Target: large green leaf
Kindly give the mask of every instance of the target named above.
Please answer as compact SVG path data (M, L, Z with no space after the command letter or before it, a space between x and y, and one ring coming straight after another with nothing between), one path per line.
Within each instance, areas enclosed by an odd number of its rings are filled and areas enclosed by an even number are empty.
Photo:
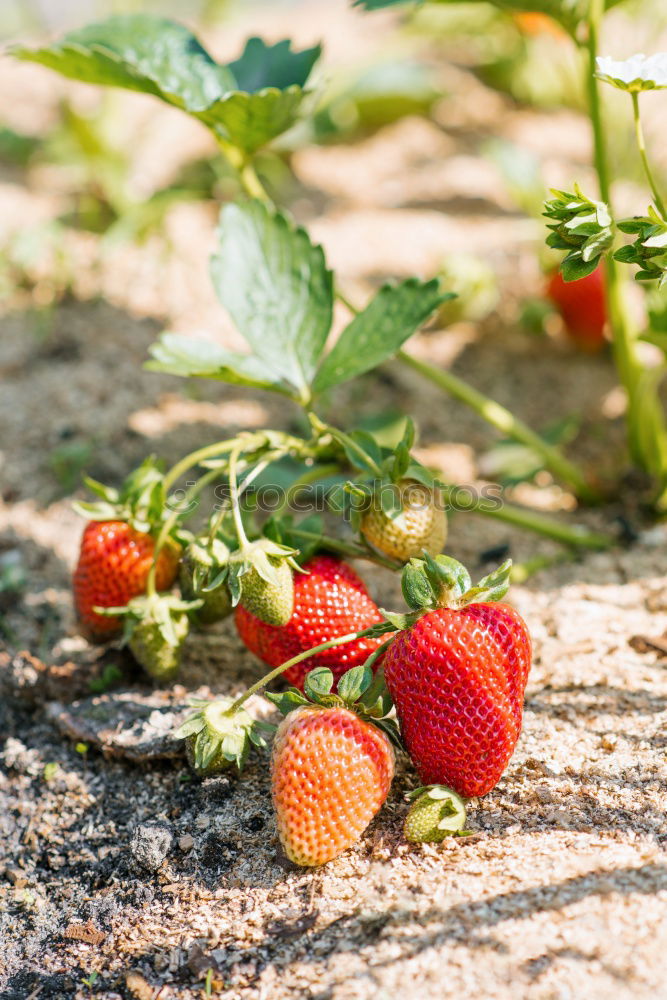
M421 326L441 303L453 296L442 293L438 279L424 283L417 279L409 279L396 286L384 285L367 307L357 315L342 333L332 350L321 365L314 382L315 391L320 391L357 376L375 367L395 354L406 340Z
M153 360L146 363L146 369L183 376L202 376L248 387L261 388L289 394L289 388L282 384L258 358L229 351L210 341L169 332L165 332L149 349Z
M312 244L306 232L279 213L272 212L258 200L226 205L222 210L218 232L218 248L211 260L212 278L220 300L229 312L243 336L267 369L296 388L302 397L307 398L331 324L333 299L332 276L326 265L322 248Z
M229 66L218 64L185 26L158 16L139 14L117 16L68 34L50 46L39 49L16 47L11 51L17 58L40 63L68 77L90 83L120 87L153 95L197 117L214 131L246 152L252 152L294 124L303 96L303 86L320 52L319 47L293 53L287 40L268 47L259 39L250 39L241 57Z
M299 86L292 86L284 90L266 89L254 94L236 91L227 95L206 111L196 115L202 122L246 153L253 153L292 126L296 120L303 97L303 92Z

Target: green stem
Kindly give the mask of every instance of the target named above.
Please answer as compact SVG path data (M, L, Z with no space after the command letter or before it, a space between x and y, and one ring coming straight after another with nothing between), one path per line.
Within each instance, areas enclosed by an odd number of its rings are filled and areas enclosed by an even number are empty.
M341 430L328 424L323 421L313 412L309 412L308 416L315 433L320 437L327 434L336 441L345 446L350 451L359 456L364 466L369 469L380 478L384 475L383 471L370 455L360 445L356 443L352 437Z
M579 469L562 455L559 449L549 444L541 437L504 407L475 389L449 371L443 370L427 362L421 361L404 351L399 351L396 357L452 396L470 407L490 424L530 448L542 457L546 467L556 476L570 485L580 499L590 503L600 502L601 497L586 481ZM336 289L337 298L355 315L360 312L340 290Z
M228 475L229 479L230 501L234 524L240 550L248 549L249 544L242 521L239 505L239 498L236 467L238 458L240 454L240 448L235 448L230 455Z
M250 156L245 155L240 149L214 132L217 143L224 156L236 172L241 185L248 196L262 201L268 205L273 206L272 200L259 179Z
M445 499L451 506L454 511L474 512L530 531L570 546L600 550L612 547L616 543L612 537L601 533L593 532L582 526L571 526L525 508L505 503L496 508L490 506L488 500L471 497L467 490L438 481L437 485L441 489Z
M319 540L323 547L351 558L357 558L366 560L388 569L396 571L402 569L403 564L377 554L370 549L352 544L317 532L312 532L295 527L290 529L290 534L306 540Z
M163 481L165 495L184 473L206 459L212 458L230 451L238 442L237 437L202 447L186 456L173 466L165 475Z
M628 403L627 421L629 450L634 461L647 471L651 471L651 462L642 445L641 428L641 377L642 367L636 351L636 334L628 314L623 280L619 266L612 254L607 254L605 269L605 282L608 312L612 334L612 346L615 364L621 381L625 389ZM604 0L591 0L588 18L588 34L586 46L588 55L587 78L589 110L593 134L594 152L594 163L598 179L600 197L609 207L610 213L614 218L605 125L603 120L599 81L596 76L600 28L605 9ZM665 434L661 418L658 414L655 427L647 436Z
M350 633L328 641L310 649L306 650L285 662L267 674L249 688L238 698L234 701L225 714L232 715L254 694L262 690L270 683L291 667L323 651L369 636L377 636L379 632L378 625L354 633ZM396 630L387 622L385 630L387 632Z
M557 477L571 486L579 498L591 503L598 502L600 498L599 494L587 483L579 469L561 454L558 449L548 443L508 410L469 385L450 371L441 369L430 363L418 359L404 351L400 351L397 356L402 362L475 411L492 426L528 447L542 458L546 467Z
M232 451L238 445L242 445L242 451L250 451L258 447L266 439L262 431L255 433L251 432L242 434L237 437L207 445L187 455L172 467L166 474L163 481L166 494L178 479L191 468L204 461ZM313 442L289 434L276 431L271 431L272 436L281 442L286 454L293 451L302 457L316 457L312 452Z
M653 195L654 202L657 209L663 219L667 218L665 210L665 206L659 191L649 164L642 125L641 122L639 104L639 94L633 91L631 95L633 107L633 111L636 139L645 174Z
M177 522L186 516L178 509L173 511L163 523L155 543L152 563L148 575L146 587L147 596L153 596L157 593L155 580L158 558L171 533ZM213 469L204 474L185 494L183 501L186 507L209 483L219 477L221 470Z

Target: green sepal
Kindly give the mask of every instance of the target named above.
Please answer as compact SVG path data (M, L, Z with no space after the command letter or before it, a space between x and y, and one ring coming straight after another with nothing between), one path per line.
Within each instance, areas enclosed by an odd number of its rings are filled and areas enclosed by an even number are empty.
M138 531L153 533L171 512L165 502L163 482L164 471L163 464L153 456L148 456L140 466L129 474L119 490L105 485L89 478L84 479L85 484L99 499L95 502L78 501L73 504L73 509L88 520L102 521L117 520L129 523Z
M242 706L230 714L234 699L219 698L213 701L199 701L191 703L195 711L175 732L175 739L187 739L187 757L192 768L200 777L206 777L234 766L241 771L247 760L251 745L262 748L268 745L264 733L272 732L275 727L253 719Z
M386 619L397 628L402 629L410 627L421 613L439 608L459 609L472 603L501 601L509 590L512 561L508 560L473 586L469 573L463 565L451 557L441 554L435 557L425 552L423 559L412 558L402 571L402 589L406 602L413 610L412 614L400 615L383 611Z
M547 245L555 249L568 249L568 253L561 263L560 270L564 281L569 282L581 279L594 271L599 263L601 256L611 248L614 239L612 218L606 203L587 198L576 183L573 193L552 189L555 198L545 202L545 216L553 221L547 227L552 231L546 241Z
M352 711L365 721L370 722L386 734L393 744L400 749L404 749L396 720L387 716L394 708L381 671L374 675L370 666L363 664L347 671L338 681L337 693L333 693L333 673L329 668L319 667L309 672L304 681L304 693L292 687L285 692L265 694L267 698L285 715L304 706L339 707Z

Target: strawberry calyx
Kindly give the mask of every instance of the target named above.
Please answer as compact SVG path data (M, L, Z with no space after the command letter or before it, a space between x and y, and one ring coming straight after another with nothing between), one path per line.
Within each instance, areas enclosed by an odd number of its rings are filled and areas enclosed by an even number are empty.
M208 776L233 765L241 772L246 762L251 746L265 748L268 742L262 732L273 732L275 727L253 719L243 707L234 708L233 698L219 698L212 701L195 701L191 703L195 710L175 732L175 739L187 739L188 759L193 770L201 776Z
M186 546L181 560L179 574L179 584L182 596L186 601L200 600L201 604L195 617L201 625L211 624L226 617L232 610L231 596L226 581L230 550L226 543L218 536L205 535L193 538Z
M442 785L434 784L415 788L406 796L412 803L404 822L404 833L407 840L414 843L437 843L449 836L467 836L472 832L465 829L466 817L465 800L449 787Z
M131 472L119 489L107 486L93 479L86 477L84 481L87 487L99 498L93 502L78 501L73 504L74 510L88 520L97 521L122 521L130 524L135 530L153 534L166 519L170 513L166 503L162 466L154 456L149 456L139 467Z
M334 693L334 677L332 671L326 667L319 667L310 671L304 680L304 691L293 688L277 693L267 693L266 697L285 715L306 706L317 706L325 708L345 708L352 711L364 721L374 723L398 748L403 749L397 724L390 715L394 706L380 670L374 675L371 665L367 663L348 670L339 680Z
M474 586L466 568L454 558L443 554L433 557L425 551L423 559L411 559L404 569L402 576L402 591L407 604L416 612L423 612L440 608L460 609L473 603L502 601L509 589L512 560L508 559ZM387 619L393 623L396 616L386 614Z

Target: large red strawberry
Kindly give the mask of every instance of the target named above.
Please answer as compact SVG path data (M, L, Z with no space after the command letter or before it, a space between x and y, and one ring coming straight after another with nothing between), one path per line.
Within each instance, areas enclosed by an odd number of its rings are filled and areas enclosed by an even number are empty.
M526 625L514 607L498 602L508 589L510 562L472 588L469 575L458 562L442 555L436 559L413 560L404 573L404 591L407 601L418 610L406 619L384 658L384 675L398 715L404 743L423 783L446 785L465 797L481 796L491 790L499 780L513 752L521 731L524 692L531 663L531 642Z
M349 565L332 555L317 555L304 565L305 573L296 573L294 579L294 611L287 624L279 627L266 624L241 605L236 608L235 621L240 637L249 650L271 667L276 667L300 653L331 639L360 631L384 620L381 613L368 594L363 582ZM373 638L367 637L318 653L287 670L283 676L294 686L302 688L305 675L316 666L329 666L337 680L346 670L361 664L384 641L384 637Z
M296 695L272 697L280 706L282 700L288 713L276 732L272 758L272 794L280 840L289 859L297 864L311 866L327 863L355 843L386 800L394 772L394 755L388 736L380 730L384 720L369 722L363 695L370 690L372 675L370 668L358 667L344 675L338 687L338 705L327 706L333 682L332 672L323 667L310 674L305 683L306 693L315 703L310 705L304 698L294 710Z
M603 266L599 267L587 276L572 282L565 282L559 271L555 271L549 278L547 290L548 297L563 318L566 330L573 342L586 351L593 352L600 350L605 343L604 333L607 322L607 314Z
M73 577L73 588L77 614L81 624L87 632L97 638L109 638L121 632L122 623L119 617L96 614L93 607L121 607L145 592L147 580L154 556L154 539L150 534L136 530L128 523L121 521L92 522L84 528L78 562ZM156 567L156 590L166 590L174 583L178 567L179 549L170 543L161 550Z

